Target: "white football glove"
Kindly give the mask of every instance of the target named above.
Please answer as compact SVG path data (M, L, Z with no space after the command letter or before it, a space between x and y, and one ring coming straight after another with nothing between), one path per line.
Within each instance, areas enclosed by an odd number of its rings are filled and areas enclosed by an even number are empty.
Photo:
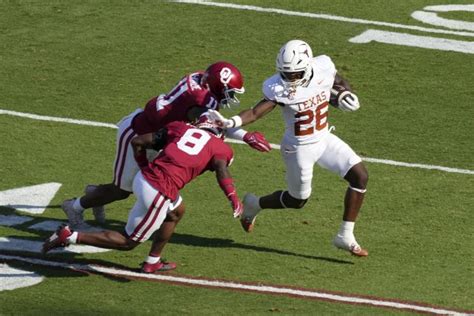
M229 119L226 118L221 114L218 111L210 109L209 111L208 109L209 117L209 118L215 122L219 127L226 129L230 128L239 127L242 125L242 120L239 115L234 116Z
M224 128L229 128L233 127L233 121L224 117L224 116L217 111L215 110L210 109L209 111L208 109L209 117L209 118L215 122L219 127Z
M359 109L360 107L359 101L357 96L349 91L345 91L340 94L340 95L338 99L338 108L342 110L343 111L355 111Z

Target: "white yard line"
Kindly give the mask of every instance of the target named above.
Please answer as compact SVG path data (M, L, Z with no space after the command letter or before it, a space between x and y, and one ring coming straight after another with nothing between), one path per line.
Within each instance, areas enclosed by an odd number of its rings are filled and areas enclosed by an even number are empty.
M117 126L114 124L91 121L57 117L39 115L27 113L13 111L0 109L0 114L27 118L36 120L58 122L88 126L103 127L117 129ZM434 165L429 165L417 163L410 163L384 159L365 157L361 158L366 162L397 166L404 167L437 170L445 172L454 173L474 175L474 170L454 168ZM244 144L244 142L232 139L228 139L225 141L233 143ZM276 144L271 144L271 147L280 150L280 145Z
M268 13L274 13L283 15L304 17L318 19L329 20L366 25L373 25L382 26L400 29L406 29L424 32L432 33L456 35L463 36L474 37L474 33L472 32L454 31L442 29L422 27L413 25L407 25L395 23L384 22L338 16L327 14L325 14L293 11L274 8L268 8L249 5L245 5L198 0L169 0L169 2L201 5L250 11Z
M0 259L9 261L14 260L44 266L76 270L86 271L124 277L166 282L170 282L183 285L253 292L268 294L277 294L300 298L308 298L321 300L338 303L353 304L357 304L380 308L388 308L443 315L468 315L462 312L428 305L423 303L418 303L386 300L386 299L373 297L369 298L355 296L347 294L339 294L331 293L309 289L297 289L278 286L258 284L244 284L233 281L225 281L209 279L195 279L190 277L164 274L145 274L122 269L113 268L91 264L73 264L62 262L39 259L34 258L0 254Z

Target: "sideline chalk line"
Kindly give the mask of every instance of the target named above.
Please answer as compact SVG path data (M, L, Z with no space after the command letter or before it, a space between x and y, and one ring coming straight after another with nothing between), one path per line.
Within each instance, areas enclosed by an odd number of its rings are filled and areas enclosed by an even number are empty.
M249 292L269 294L276 294L299 298L313 299L348 304L353 304L362 305L379 308L387 308L412 311L440 315L468 315L473 311L465 311L443 308L421 303L389 300L373 297L368 297L356 296L340 293L333 293L302 288L299 289L280 286L257 284L244 284L232 281L217 280L200 278L198 279L190 277L164 274L145 274L122 269L108 267L92 264L78 264L47 260L34 258L0 254L0 259L8 261L14 260L37 265L98 273L129 278L136 278L144 280L165 282L183 285L244 291Z
M424 32L432 33L456 35L463 36L474 37L474 32L453 31L444 29L440 29L416 26L414 25L407 25L396 23L384 22L338 16L327 14L292 11L283 9L261 7L250 5L242 5L238 4L217 2L198 0L168 0L169 2L201 5L242 10L267 13L274 13L283 15L304 17L311 18L329 20L344 22L367 25L372 25L383 26L400 29L406 29Z
M117 129L115 124L91 121L58 117L46 116L34 114L1 109L0 110L0 114L14 116L36 120L45 121L66 123L79 125L110 128ZM392 160L366 157L362 157L363 160L372 163L376 163L402 167L417 168L442 171L445 172L454 173L474 175L474 170L454 168L435 165L431 165L416 163L401 162ZM230 139L226 139L226 141L231 143L246 144L242 141ZM280 149L280 145L276 144L271 144L272 149Z

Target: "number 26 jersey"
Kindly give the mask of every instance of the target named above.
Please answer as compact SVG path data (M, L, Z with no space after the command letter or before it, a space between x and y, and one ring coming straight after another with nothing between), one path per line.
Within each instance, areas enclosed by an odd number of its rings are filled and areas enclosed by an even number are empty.
M328 131L328 114L330 95L330 90L334 83L334 79L337 72L335 66L329 56L321 55L314 58L311 63L312 69L312 75L307 83L294 89L290 89L284 85L280 76L278 73L267 79L263 84L263 92L266 99L274 102L282 106L282 112L285 122L285 133L283 139L283 143L295 145L301 145L315 143L319 141L327 135Z

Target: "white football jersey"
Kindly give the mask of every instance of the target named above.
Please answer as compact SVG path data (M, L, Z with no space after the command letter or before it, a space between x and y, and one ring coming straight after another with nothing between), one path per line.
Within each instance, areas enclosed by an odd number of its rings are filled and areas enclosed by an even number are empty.
M308 83L302 86L298 86L294 92L285 87L280 76L278 73L267 79L263 84L263 91L265 98L275 102L282 106L282 111L286 126L283 142L296 145L308 144L317 142L327 135L328 131L328 114L330 95L330 90L333 85L336 73L336 68L329 56L321 55L314 58L311 63L313 71L313 74Z

